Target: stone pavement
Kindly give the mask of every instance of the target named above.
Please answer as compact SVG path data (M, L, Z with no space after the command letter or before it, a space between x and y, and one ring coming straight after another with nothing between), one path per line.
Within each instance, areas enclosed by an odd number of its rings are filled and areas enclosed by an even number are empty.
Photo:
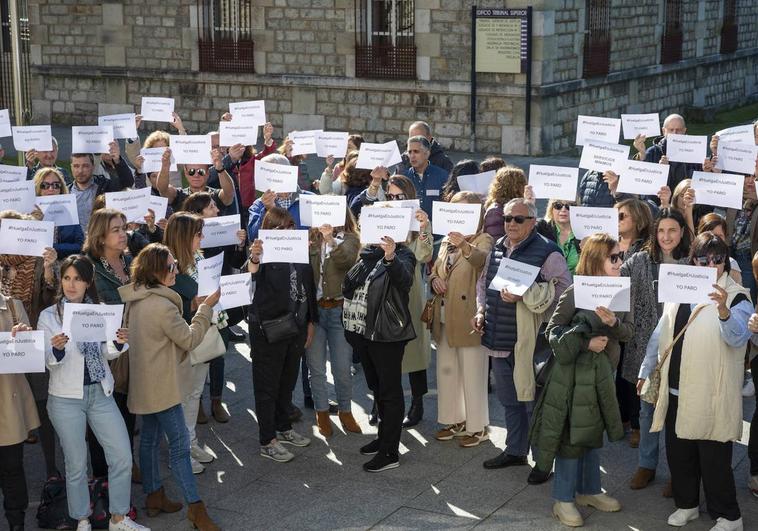
M436 390L434 364L429 369L429 393L425 399L426 416L420 426L403 432L400 468L377 474L364 473L360 465L368 459L357 452L377 431L368 425L367 413L372 403L361 371L354 377L354 414L364 430L364 435L346 435L339 427L328 441L316 433L310 410L305 410L304 419L294 425L296 430L314 438L309 448L295 448L296 460L281 465L258 456L257 426L252 395L251 365L247 343L233 345L226 356L226 386L223 396L232 416L230 423L198 426L199 439L219 457L198 477L199 491L215 520L226 530L273 529L457 529L565 530L551 515L550 483L536 487L527 485L528 466L487 472L481 462L499 453L504 446L504 413L494 394L489 395L492 440L476 448L462 449L454 442L438 442L432 437L436 430ZM603 489L620 499L624 510L612 515L582 508L588 530L670 530L665 521L674 504L659 495L668 474L664 463L659 468L659 476L650 488L632 492L626 484L636 466L637 453L624 441L603 447L601 455ZM749 425L746 421L743 442L735 445L734 463L739 499L745 520L745 529L758 529L758 502L746 488L748 469L746 442ZM44 476L44 466L39 445L25 446L31 503L27 516L27 529L36 529L34 517ZM143 512L144 497L138 484L133 487L133 500L139 511L139 521L155 530L187 530L186 511L147 519ZM176 500L181 498L166 466L167 450L163 448L161 468L169 495ZM686 528L692 531L709 530L712 523L706 513ZM754 399L745 400L745 418L751 418ZM298 382L294 403L302 406L302 390Z

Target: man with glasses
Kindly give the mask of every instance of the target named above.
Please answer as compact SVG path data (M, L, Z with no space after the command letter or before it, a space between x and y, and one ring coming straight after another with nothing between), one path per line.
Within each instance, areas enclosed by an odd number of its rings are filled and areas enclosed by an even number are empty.
M537 211L535 203L522 198L515 198L504 206L505 235L497 241L488 257L477 285L477 313L472 320L472 328L482 336L482 343L492 360L492 371L495 376L497 397L504 408L507 433L505 450L498 456L484 462L484 468L493 469L526 465L529 450L528 437L529 422L534 400L535 388L533 360L537 336L541 323L549 317L563 292L572 282L563 254L555 242L549 240L535 231ZM539 274L530 288L522 295L515 295L506 288L499 291L487 289L497 274L504 257L512 260L540 268ZM546 482L550 474L533 469L528 480L531 485Z

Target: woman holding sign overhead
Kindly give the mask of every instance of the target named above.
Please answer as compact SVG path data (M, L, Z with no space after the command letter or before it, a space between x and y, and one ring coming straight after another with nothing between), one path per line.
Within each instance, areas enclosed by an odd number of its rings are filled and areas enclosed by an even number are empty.
M58 255L58 259L63 259L72 254L80 253L84 242L84 234L80 225L76 222L75 224L55 227L54 247ZM63 176L56 168L43 168L35 173L33 178L35 190L37 196L52 196L70 193L69 192ZM42 220L43 218L42 211L37 207L34 214L35 218Z

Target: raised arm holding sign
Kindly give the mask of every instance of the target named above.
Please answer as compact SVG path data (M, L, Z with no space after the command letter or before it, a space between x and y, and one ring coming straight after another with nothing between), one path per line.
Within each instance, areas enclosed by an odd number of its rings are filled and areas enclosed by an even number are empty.
M536 165L531 164L529 170L529 175L528 182L532 187L535 198L554 199L558 199L572 201L576 200L579 168Z
M572 206L570 212L571 228L576 238L580 241L593 234L602 232L607 233L618 241L618 211L614 208L588 207Z
M711 301L709 294L714 291L713 284L717 283L717 269L710 267L701 267L688 265L666 264L660 264L659 268L658 289L658 303L679 303L694 304L707 303Z
M295 166L288 166L266 162L261 160L255 160L255 183L258 190L264 192L270 190L276 193L289 193L297 191L298 168Z
M697 204L704 204L718 207L740 209L742 208L744 179L743 175L739 175L724 173L715 173L694 171L692 177L691 186L695 193L695 197Z
M113 129L113 139L129 139L138 138L138 134L136 124L136 116L133 112L128 114L124 114L101 116L98 117L98 126L111 126Z
M167 122L172 123L174 120L173 115L175 102L173 98L147 97L142 97L140 113L143 121L148 121Z

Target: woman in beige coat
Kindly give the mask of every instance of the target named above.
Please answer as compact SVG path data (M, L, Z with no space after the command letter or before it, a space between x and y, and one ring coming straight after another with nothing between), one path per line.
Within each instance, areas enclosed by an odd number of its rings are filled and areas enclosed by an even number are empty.
M143 489L147 496L146 505L148 516L155 516L161 512L175 512L181 509L181 504L167 499L161 484L158 454L163 432L168 439L171 470L189 506L188 519L197 529L212 531L219 529L210 519L198 493L190 462L190 444L181 404L186 393L181 384L188 381L191 371L187 353L200 345L211 323L212 308L219 302L220 290L205 298L189 325L183 318L181 296L170 288L176 281L177 263L166 246L155 243L147 246L132 263L131 275L132 283L119 288L119 294L126 305L126 320L128 326L138 331L130 341L128 405L130 412L142 416L142 427L139 450Z
M481 219L476 234L465 236L459 233L450 233L442 242L439 254L429 279L435 296L432 326L432 334L437 346L438 421L445 426L436 435L437 440L446 441L458 436L461 447L472 447L488 439L487 426L489 422L487 394L488 357L481 347L480 336L471 334L470 319L476 312L476 283L493 245L493 238L482 231ZM451 198L451 203L482 204L478 194L471 192L458 192Z
M28 382L23 374L0 374L0 450L0 484L4 501L5 516L12 531L24 529L24 512L28 505L28 495L23 462L23 446L30 430L37 428L40 424L36 405ZM32 330L26 324L28 319L21 303L0 294L0 331L10 331L14 332Z

